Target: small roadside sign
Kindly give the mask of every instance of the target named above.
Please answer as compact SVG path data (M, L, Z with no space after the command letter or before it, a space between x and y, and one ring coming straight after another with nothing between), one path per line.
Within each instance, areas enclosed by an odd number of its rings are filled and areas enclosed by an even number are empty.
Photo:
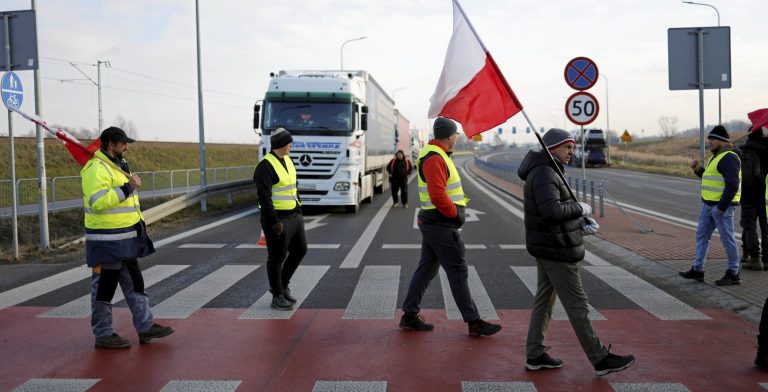
M475 142L482 142L483 138L482 139L482 134L474 134L472 140Z
M629 130L625 130L623 134L621 136L621 141L625 143L628 143L632 141L632 138L628 131Z
M6 72L0 82L0 95L4 104L8 110L16 109L16 110L20 109L23 101L23 89L21 81L18 75L13 72Z
M573 89L582 91L587 90L594 86L598 79L599 75L598 69L594 61L586 57L576 57L568 62L565 68L564 74L566 83Z
M581 91L571 95L566 102L565 109L566 114L569 120L575 124L580 125L586 125L591 123L596 119L599 112L599 105L597 99L592 94Z

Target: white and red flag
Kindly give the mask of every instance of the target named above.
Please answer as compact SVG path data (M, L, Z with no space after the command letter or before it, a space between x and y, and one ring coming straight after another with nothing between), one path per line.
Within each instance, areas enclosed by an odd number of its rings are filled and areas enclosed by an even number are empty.
M84 166L93 156L95 152L100 148L101 142L98 138L92 142L89 146L85 146L76 138L68 132L60 128L54 130L47 125L47 123L38 117L29 115L14 108L8 108L23 117L39 125L62 141L64 145L68 150L74 159L79 165Z
M439 116L449 118L461 123L465 134L470 137L493 128L503 123L522 110L522 106L463 11L457 0L453 0L453 34L448 47L441 75L432 98L428 115L430 119Z

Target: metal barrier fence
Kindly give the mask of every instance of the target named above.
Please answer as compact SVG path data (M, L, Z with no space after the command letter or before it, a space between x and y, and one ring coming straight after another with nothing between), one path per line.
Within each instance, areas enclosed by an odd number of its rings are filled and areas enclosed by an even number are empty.
M198 189L200 182L199 169L182 169L147 172L134 172L142 178L141 197L145 198L149 197L153 199L162 196L172 196L186 193ZM79 176L62 176L47 179L47 194L50 211L82 207L82 198L81 181ZM19 215L37 213L37 207L39 190L37 178L24 178L16 180L17 198L17 205L19 209ZM255 165L243 166L210 168L206 169L206 183L210 185L250 179L255 169ZM11 180L0 180L0 217L11 216Z
M604 207L605 191L603 183L592 180L582 179L578 177L567 176L566 180L570 186L578 200L589 203L594 213L599 213L600 218L604 216ZM524 181L518 177L517 173L519 165L506 163L489 161L480 156L476 156L474 159L476 165L488 172L520 186L524 186ZM589 193L586 187L589 182ZM599 209L595 209L597 204Z

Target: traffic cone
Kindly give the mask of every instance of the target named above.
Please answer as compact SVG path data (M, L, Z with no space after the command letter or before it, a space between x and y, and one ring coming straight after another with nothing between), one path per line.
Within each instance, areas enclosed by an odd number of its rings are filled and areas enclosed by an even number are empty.
M260 246L265 246L267 245L263 230L261 230L260 236L257 242L257 245Z

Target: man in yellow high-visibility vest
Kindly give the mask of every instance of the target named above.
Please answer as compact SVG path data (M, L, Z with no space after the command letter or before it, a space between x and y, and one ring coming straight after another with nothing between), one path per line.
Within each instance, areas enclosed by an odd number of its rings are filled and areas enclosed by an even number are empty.
M92 268L91 298L92 310L91 322L96 341L95 348L130 348L130 342L114 332L112 328L112 299L119 283L133 316L133 322L141 344L169 335L174 332L172 328L154 323L147 295L144 290L144 281L137 259L155 252L152 242L148 237L139 204L138 189L142 186L140 177L131 173L124 156L129 144L134 142L121 128L111 127L103 131L100 137L101 147L81 170L82 188L83 194L87 265Z
M272 295L271 307L278 310L292 310L298 301L292 294L289 287L290 280L307 251L307 246L301 204L298 196L296 171L289 153L292 146L292 136L285 128L276 128L270 138L271 151L260 161L255 170L254 175L260 212L260 219L267 245L267 274Z
M727 268L724 277L714 282L720 286L740 284L739 253L734 231L733 218L735 208L739 203L741 196L741 163L739 157L732 149L728 131L721 125L717 125L709 132L707 141L709 148L713 155L705 167L701 167L696 159L692 160L691 167L696 175L702 178L701 187L702 204L696 234L696 255L692 267L687 271L678 273L682 278L704 282L704 265L708 250L711 236L716 228L727 256Z

